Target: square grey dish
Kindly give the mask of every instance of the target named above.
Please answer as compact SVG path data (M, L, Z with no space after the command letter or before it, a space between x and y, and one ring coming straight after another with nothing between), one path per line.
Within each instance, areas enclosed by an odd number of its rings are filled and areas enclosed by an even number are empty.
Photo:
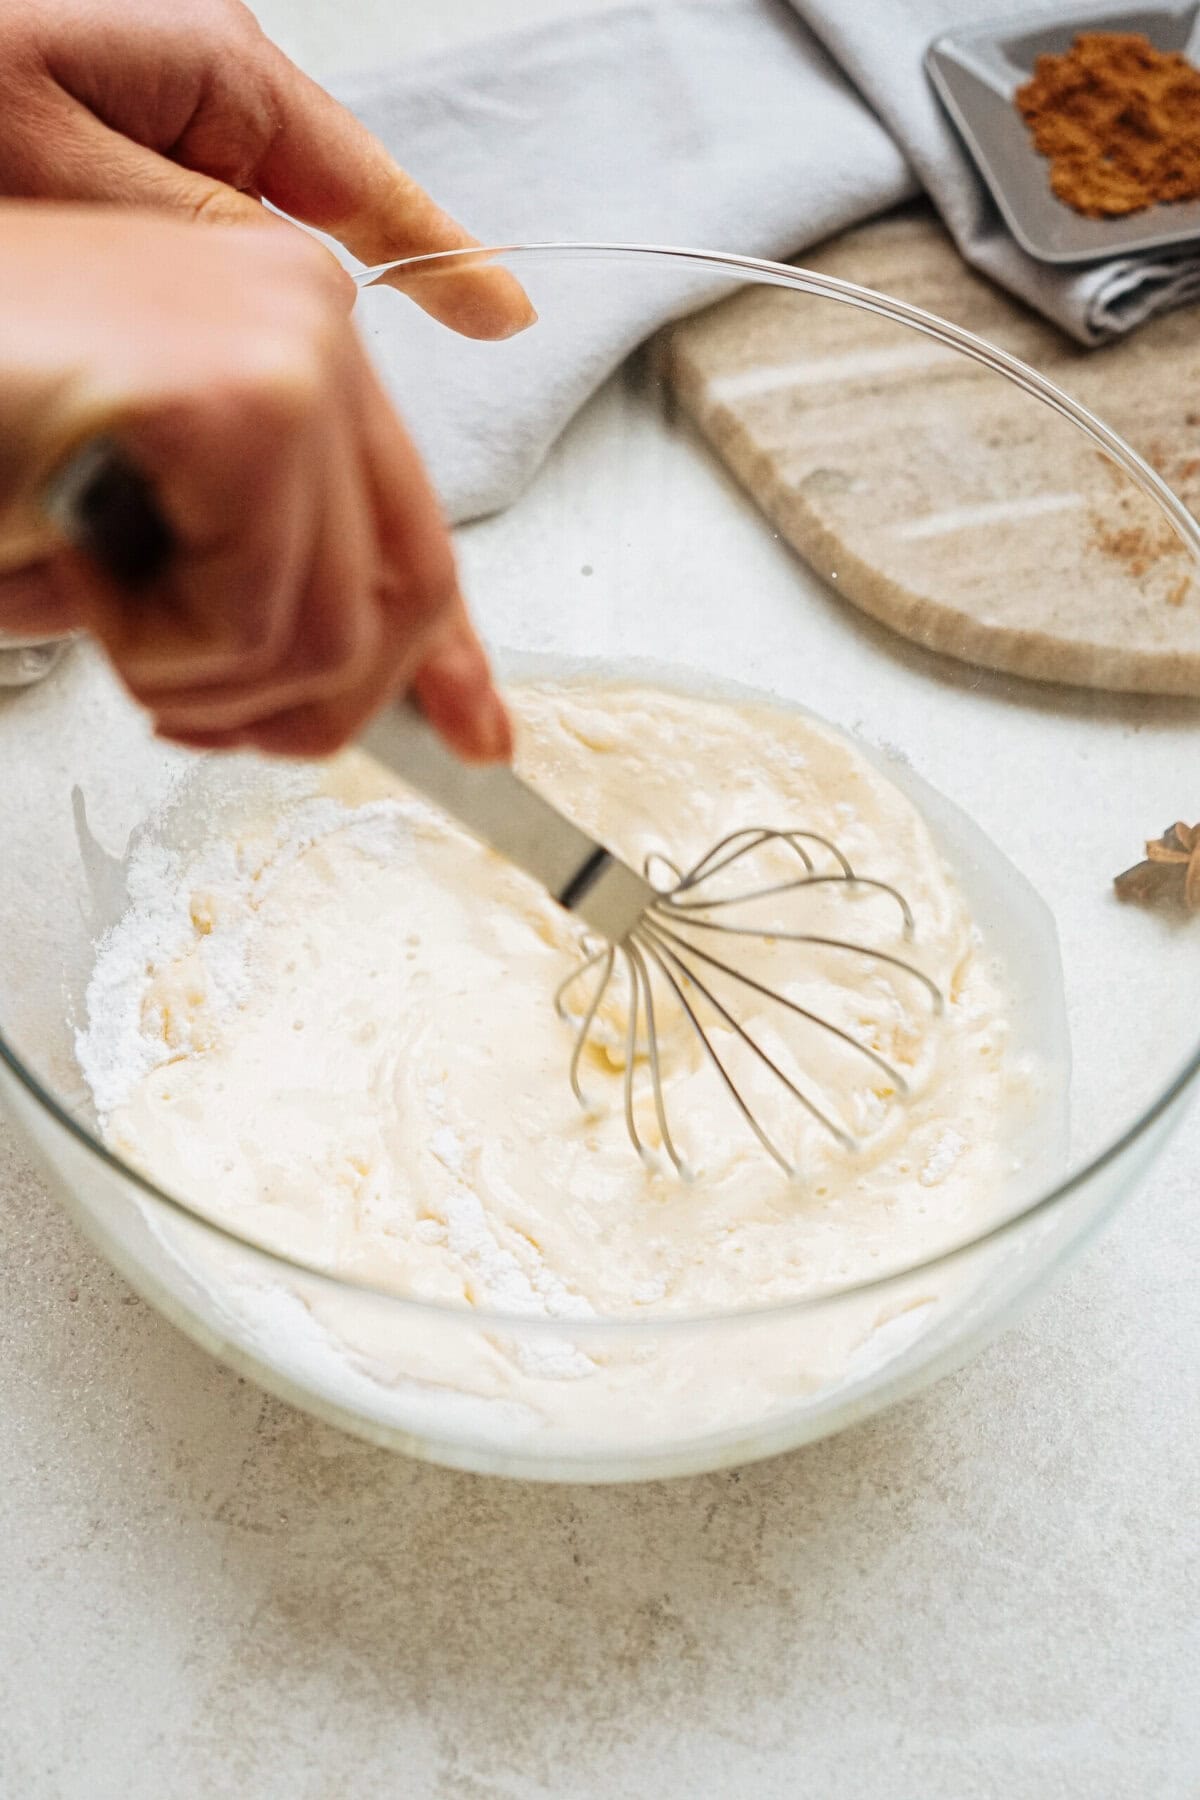
M1200 200L1159 205L1122 217L1099 219L1084 217L1056 198L1049 184L1049 161L1038 153L1014 102L1015 90L1031 77L1037 56L1066 52L1080 31L1142 32L1159 51L1180 51L1200 67L1200 0L1181 5L1159 5L1063 15L1057 23L1047 23L1046 13L998 21L989 26L941 35L927 51L926 67L936 91L961 134L1016 241L1031 255L1049 263L1073 263L1161 248L1200 238Z

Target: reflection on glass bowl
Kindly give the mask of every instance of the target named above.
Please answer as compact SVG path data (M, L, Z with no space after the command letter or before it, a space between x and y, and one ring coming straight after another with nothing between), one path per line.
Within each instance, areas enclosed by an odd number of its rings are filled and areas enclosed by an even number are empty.
M838 386L868 380L883 441L909 431L909 463L926 464L900 528L905 583L937 600L937 631L912 643L844 606L817 534L787 548L673 405L670 343L596 396L515 506L458 534L466 590L511 675L596 669L712 693L727 683L817 715L853 737L923 812L1011 982L1018 1036L1036 1052L1046 1076L1031 1143L1011 1142L1017 1173L988 1221L816 1293L707 1311L583 1316L381 1290L326 1242L289 1250L240 1218L201 1205L182 1176L169 1194L106 1143L76 1052L100 936L126 905L126 844L173 833L173 849L192 859L254 811L280 816L325 776L162 750L88 650L0 709L0 827L10 851L0 870L0 917L19 975L0 990L0 1087L74 1212L136 1285L198 1339L272 1388L374 1440L458 1466L551 1478L618 1479L714 1466L800 1443L874 1410L962 1359L1084 1242L1145 1168L1179 1107L1198 1060L1187 975L1195 957L1186 923L1114 901L1110 880L1186 801L1177 784L1196 715L1190 699L1040 687L978 666L969 643L946 642L947 617L970 615L982 577L995 581L995 544L967 526L923 562L920 506L935 501L940 419L955 403L932 384L916 418L908 384L891 385L888 354L935 334L952 360L995 382L1016 470L1052 471L1087 491L1055 513L1059 561L1012 560L1013 587L1074 579L1069 540L1101 507L1146 511L1191 568L1197 528L1135 455L1027 370L910 308L800 272L728 258L586 248L502 252L533 294L553 354L555 319L573 317L601 279L616 296L652 289L665 315L673 298L770 291L795 309L797 334L861 337L863 353L796 403L796 442L829 441L838 402L861 419L864 395ZM463 346L384 295L395 365L437 356L435 398L485 417L537 345Z

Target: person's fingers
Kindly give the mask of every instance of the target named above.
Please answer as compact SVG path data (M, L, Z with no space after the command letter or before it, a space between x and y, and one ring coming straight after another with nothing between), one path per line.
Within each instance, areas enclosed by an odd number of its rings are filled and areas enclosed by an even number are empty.
M410 677L433 636L444 629L458 591L458 574L449 531L426 470L409 435L391 405L363 352L352 370L360 473L375 523L381 575L381 600L403 654L399 665Z
M465 761L489 762L508 759L512 749L511 729L504 707L492 689L486 659L463 613L459 614L417 677L416 696L430 722ZM252 747L268 754L292 757L328 756L351 742L380 707L399 696L394 670L384 661L354 690L260 720L234 734L219 733L188 739L196 748Z
M410 676L432 638L445 628L458 592L458 574L448 528L420 456L363 352L352 370L361 475L373 512L379 548L382 600L399 638L404 639L405 667Z
M31 134L22 146L19 180L14 189L25 199L69 200L137 206L166 210L212 223L270 225L272 218L256 197L160 155L104 124L93 112L62 89L54 88L41 101L43 131Z
M175 735L192 730L225 732L241 730L263 717L306 704L324 702L355 690L372 674L383 654L384 621L376 599L377 555L373 522L357 469L349 421L343 415L331 421L322 473L311 498L320 519L298 604L292 610L292 633L275 665L252 678L213 686L191 686L160 695L154 709L161 729Z
M244 734L239 731L166 730L155 724L155 735L174 744L199 751L232 751L248 747Z
M109 128L82 104L62 92L51 110L46 151L30 153L23 165L23 196L143 206L214 224L283 225L258 199L259 192L283 211L334 236L367 264L477 247L477 241L444 212L392 159L365 127L277 52L287 76L278 86L291 107L265 152L252 193L155 152ZM466 337L503 340L535 322L536 313L517 280L500 265L465 257L458 263L398 272L383 278L435 318ZM338 148L319 136L333 131L347 160L345 170L338 164ZM350 301L356 291L344 276Z
M186 20L156 9L140 32L132 22L85 4L79 30L60 29L51 53L29 49L20 31L1 74L4 106L20 127L0 132L0 191L24 198L111 202L169 209L193 218L222 222L268 221L263 196L288 215L333 234L367 264L473 248L477 242L398 166L370 132L266 38L248 10L230 7L219 19ZM388 278L436 318L467 335L499 339L524 329L536 316L519 283L503 268L466 259L452 271Z
M308 413L313 401L281 373L275 381L258 380L252 367L180 403L123 423L118 435L133 464L148 475L177 545L165 575L145 593L133 595L106 582L93 567L81 579L88 623L137 697L149 707L170 690L216 687L257 679L275 669L295 634L295 614L317 524L311 497L320 487L320 438Z
M83 623L79 601L61 559L50 558L43 561L0 576L0 632L21 636L53 636L80 628Z
M370 606L379 636L369 647L369 666L345 664L338 678L313 683L310 697L296 704L253 710L270 692L268 683L238 712L164 709L160 722L170 735L197 748L253 747L265 753L296 757L331 754L356 736L376 709L413 686L432 723L461 755L472 760L497 760L511 754L511 733L504 707L493 686L487 659L466 617L445 525L415 451L385 399L362 352L345 372L344 393L357 438L357 458L339 452L339 466L356 474L359 497L372 511L375 587ZM344 576L328 585L353 603ZM300 632L310 609L308 601L300 612ZM352 498L346 495L335 511L339 517Z
M208 745L217 749L245 745L269 754L293 757L326 756L350 743L378 708L407 690L415 670L453 617L457 598L456 572L446 529L421 464L398 419L377 390L364 356L347 372L346 400L353 405L358 438L356 466L363 499L371 510L375 555L374 611L379 630L378 652L370 669L354 684L245 723L235 739Z
M267 745L305 754L343 742L384 698L407 691L428 663L423 689L432 718L463 754L486 758L506 754L508 742L502 706L463 610L448 530L416 451L387 400L341 304L341 285L330 259L299 233L203 232L124 214L115 225L98 209L82 208L77 226L60 234L75 260L51 287L48 341L57 345L63 321L77 342L82 374L25 446L29 463L49 469L79 435L103 429L150 483L176 543L166 573L140 592L124 592L69 546L48 560L72 601L70 616L49 612L49 578L23 574L24 589L10 595L13 629L43 631L80 625L94 632L133 695L174 735L240 734L272 719ZM140 246L154 275L141 283L131 323L123 323L127 256L109 244L126 219L135 262ZM35 230L27 261L36 278L40 241ZM51 356L46 379L57 398Z
M463 606L457 605L453 621L419 668L413 685L413 695L428 720L458 754L468 761L508 761L513 753L513 734L508 714L494 686L486 655L470 624Z
M250 747L266 754L295 758L328 757L351 743L369 719L391 696L390 684L381 673L376 672L370 680L348 694L284 711L243 728L235 747Z
M364 449L364 469L373 499L384 567L398 572L384 590L384 603L398 630L409 632L411 649L400 672L408 685L425 669L431 720L461 754L480 760L502 759L511 753L511 735L504 706L494 686L484 651L470 626L460 591L448 536L436 500L410 439L396 418L365 356L358 367L359 417ZM412 577L415 573L424 590L424 630L414 630Z
M451 217L391 158L379 141L345 108L271 45L268 75L277 112L277 125L254 176L260 192L283 211L334 236L365 264L378 264L410 256L473 248L479 242ZM395 277L394 282L430 314L466 336L489 339L506 338L534 323L537 315L519 282L501 266L464 259L464 265L443 273Z

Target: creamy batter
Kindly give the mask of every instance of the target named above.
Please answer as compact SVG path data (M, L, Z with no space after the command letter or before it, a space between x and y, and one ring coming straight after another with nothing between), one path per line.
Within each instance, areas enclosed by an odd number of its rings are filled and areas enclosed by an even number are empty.
M1005 987L941 853L911 801L846 738L800 715L643 687L540 683L515 690L521 772L636 866L653 850L687 864L726 833L752 823L799 825L834 838L860 871L902 888L916 917L915 944L906 952L889 899L816 888L787 910L791 928L856 939L912 956L947 996L941 1019L913 979L879 962L813 949L766 947L771 979L903 1068L914 1093L902 1103L876 1068L818 1031L788 1038L769 1004L744 995L740 1015L767 1043L781 1044L859 1141L850 1152L777 1092L757 1095L806 1179L790 1184L741 1124L692 1035L664 1016L663 1070L674 1125L696 1179L688 1183L632 1154L621 1113L623 992L614 990L584 1072L593 1108L582 1113L566 1083L572 1035L550 1006L554 989L578 953L578 928L526 879L355 755L333 768L328 796L244 829L217 853L172 865L173 921L129 970L137 907L101 950L81 1052L112 1148L234 1229L393 1291L462 1306L574 1318L756 1307L868 1277L968 1236L1000 1207L1013 1158L1013 1099L1021 1084ZM643 1081L638 1117L653 1142L655 1121ZM718 1019L710 1027L735 1064L737 1047Z

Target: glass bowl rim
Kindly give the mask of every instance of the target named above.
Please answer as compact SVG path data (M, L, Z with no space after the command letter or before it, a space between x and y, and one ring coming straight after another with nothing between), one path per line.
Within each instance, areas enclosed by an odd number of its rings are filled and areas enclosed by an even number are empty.
M43 1112L100 1163L149 1199L223 1241L276 1265L346 1290L359 1291L419 1316L525 1333L582 1336L636 1334L744 1325L814 1313L850 1296L875 1293L956 1262L977 1249L998 1242L1072 1197L1125 1155L1179 1100L1200 1074L1200 1040L1152 1102L1124 1130L1046 1192L978 1232L958 1239L933 1255L894 1266L863 1280L835 1284L816 1293L764 1305L687 1313L614 1314L566 1319L422 1299L293 1256L224 1225L160 1186L113 1151L34 1074L0 1028L0 1062ZM407 257L352 272L356 285L363 290L397 270L535 256L604 257L682 262L728 275L746 285L773 285L842 303L887 318L940 341L1009 380L1080 429L1160 506L1195 559L1200 564L1200 524L1157 472L1098 417L1027 363L939 315L864 286L797 265L731 253L652 244L561 240L471 247Z

